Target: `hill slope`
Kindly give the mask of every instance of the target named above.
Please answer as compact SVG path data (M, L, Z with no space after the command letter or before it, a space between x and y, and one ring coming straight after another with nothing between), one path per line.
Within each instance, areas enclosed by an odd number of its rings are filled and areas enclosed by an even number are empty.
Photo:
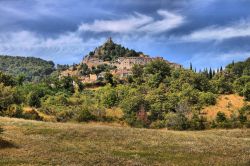
M51 61L46 61L42 59L33 57L28 57L8 56L1 56L0 54L0 71L5 72L3 73L9 74L14 76L23 75L27 78L25 79L31 80L38 79L42 77L50 74L55 70L54 65L55 64Z
M0 118L0 125L3 125L5 131L0 142L0 165L245 165L249 164L250 158L250 130L212 130L196 132L188 131L184 132L161 130L135 129L126 127L119 127L96 124L74 124L48 123L6 118Z
M244 97L242 97L236 94L231 94L229 95L222 95L218 97L217 102L215 105L212 105L204 108L202 111L202 112L207 115L205 116L209 119L207 120L211 120L215 119L218 112L223 112L229 117L234 113L238 114L238 110L242 108L244 105L249 104L250 104L250 102L244 101Z
M144 53L138 52L137 52L134 50L126 48L120 45L113 42L111 38L109 38L104 44L98 47L93 51L92 51L85 57L92 58L96 58L100 59L104 61L109 61L117 59L119 57L136 57L141 56L139 55Z

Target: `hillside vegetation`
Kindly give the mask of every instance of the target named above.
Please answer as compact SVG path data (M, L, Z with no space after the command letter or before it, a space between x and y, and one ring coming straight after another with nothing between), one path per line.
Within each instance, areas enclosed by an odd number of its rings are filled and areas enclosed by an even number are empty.
M158 130L138 129L125 127L101 125L94 123L87 124L55 123L50 123L4 118L0 118L0 124L5 130L0 141L0 165L193 165L249 165L250 157L250 131L237 129L231 130L210 130L197 132L187 131L180 132L178 131Z
M120 79L107 72L104 77L104 79L99 85L99 89L91 89L85 88L89 85L84 84L76 77L67 76L60 77L52 75L44 79L37 83L24 83L18 78L13 77L0 72L0 115L5 116L47 121L70 122L68 121L80 122L99 121L125 123L133 127L158 128L166 128L176 130L201 130L213 128L250 128L250 106L248 102L250 99L250 78L248 65L250 60L248 59L243 62L233 63L227 66L226 69L216 72L212 72L205 71L198 73L191 69L175 68L171 68L165 61L157 60L152 61L144 66L136 65L132 68L132 74L125 79ZM241 107L232 107L229 102L224 102L222 107L215 107L221 104L217 97L230 94L237 94L241 96ZM205 108L214 105L208 114L213 114L212 118L208 117L202 110ZM225 107L229 107L234 114L229 115L224 110Z
M26 80L33 81L37 81L44 77L49 75L55 70L54 65L55 64L51 61L46 61L42 59L38 58L30 57L8 56L4 56L0 55L0 71L13 76L20 76L20 75L24 76Z

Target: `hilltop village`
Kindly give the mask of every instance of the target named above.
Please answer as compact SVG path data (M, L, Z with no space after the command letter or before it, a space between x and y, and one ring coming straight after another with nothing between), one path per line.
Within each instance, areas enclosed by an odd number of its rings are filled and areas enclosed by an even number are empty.
M137 52L133 50L130 50L119 45L113 42L112 38L109 38L103 45L97 48L92 52L85 56L80 64L72 66L65 70L61 72L60 76L75 76L84 83L91 83L103 78L105 73L108 71L114 76L118 77L120 79L124 79L128 76L132 74L132 69L134 65L141 65L143 66L154 60L160 60L164 61L172 67L175 68L181 68L182 66L178 64L170 62L166 60L162 57L151 57L142 53L143 52Z

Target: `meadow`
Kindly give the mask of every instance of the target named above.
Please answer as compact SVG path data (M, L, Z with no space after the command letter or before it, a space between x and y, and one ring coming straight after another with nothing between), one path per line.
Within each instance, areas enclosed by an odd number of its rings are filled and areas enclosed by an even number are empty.
M250 129L232 129L228 130L222 129L218 129L199 131L172 131L164 129L158 130L133 128L116 124L96 123L63 123L41 122L36 121L1 117L0 124L4 130L0 140L0 165L250 165Z

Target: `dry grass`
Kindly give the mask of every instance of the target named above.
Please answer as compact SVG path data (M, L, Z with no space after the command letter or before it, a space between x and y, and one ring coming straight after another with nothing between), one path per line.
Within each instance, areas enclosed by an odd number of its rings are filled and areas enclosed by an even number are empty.
M229 118L232 113L237 113L238 110L243 107L246 102L245 102L243 97L240 96L235 94L230 94L232 95L221 95L217 100L217 101L216 105L212 106L209 106L203 109L202 112L205 113L208 119L209 120L213 120L216 116L219 111L222 112L224 112ZM247 103L250 104L250 102Z
M94 165L250 165L250 130L246 129L222 130L211 130L195 132L187 131L181 132L177 131L137 129L127 127L111 126L102 125L93 123L89 124L83 124L39 122L27 120L4 118L0 118L0 124L6 130L2 136L4 146L0 145L0 165Z

